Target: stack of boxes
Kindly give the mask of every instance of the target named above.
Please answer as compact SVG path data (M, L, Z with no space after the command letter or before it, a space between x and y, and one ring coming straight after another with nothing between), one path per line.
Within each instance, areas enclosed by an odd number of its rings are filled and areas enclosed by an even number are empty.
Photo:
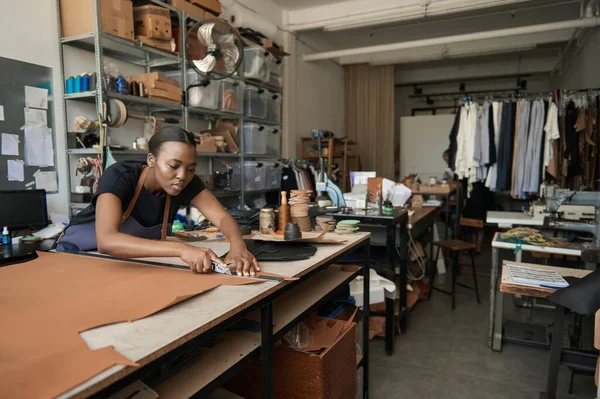
M127 79L130 84L133 82L142 83L145 88L144 92L144 96L152 99L156 99L176 103L181 103L181 98L182 92L178 81L168 77L158 72L149 73L129 76Z
M176 49L175 41L173 36L170 13L169 9L153 5L146 5L133 8L133 13L135 32L135 39L149 46L173 53Z

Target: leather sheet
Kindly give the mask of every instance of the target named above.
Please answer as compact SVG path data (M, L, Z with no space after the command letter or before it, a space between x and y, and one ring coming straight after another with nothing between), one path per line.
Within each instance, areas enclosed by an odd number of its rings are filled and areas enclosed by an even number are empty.
M116 364L138 366L110 347L91 351L77 333L104 325L140 319L220 285L237 285L258 283L262 281L214 274L202 275L180 270L141 265L135 263L65 254L40 253L38 258L26 263L0 268L0 317L2 329L0 344L0 398L39 398L56 397Z

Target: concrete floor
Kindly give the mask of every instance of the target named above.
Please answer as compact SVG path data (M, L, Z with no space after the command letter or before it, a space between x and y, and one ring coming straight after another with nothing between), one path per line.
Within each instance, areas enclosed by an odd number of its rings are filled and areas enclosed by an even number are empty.
M395 354L386 357L382 340L371 341L370 397L377 399L392 398L414 399L442 398L459 399L538 399L540 391L545 387L549 351L515 344L504 344L502 353L492 352L487 346L489 299L489 276L482 276L478 279L482 303L477 305L473 291L458 287L457 303L455 311L450 310L450 297L434 291L431 301L419 302L410 313L408 332L404 335L396 337ZM596 388L591 376L576 376L574 395L567 395L570 371L561 365L559 384L559 399L594 398ZM505 303L505 318L525 320L530 312L515 308L512 299L506 298ZM532 321L545 323L552 318L553 311L535 309ZM478 256L478 265L490 259L486 253ZM472 275L463 275L459 279L471 285Z

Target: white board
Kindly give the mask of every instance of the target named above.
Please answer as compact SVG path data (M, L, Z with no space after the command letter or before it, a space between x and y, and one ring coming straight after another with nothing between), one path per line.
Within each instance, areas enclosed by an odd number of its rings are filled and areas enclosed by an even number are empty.
M440 179L443 175L447 167L442 158L442 154L449 146L449 136L455 117L454 115L426 115L428 116L400 117L400 177L402 178L411 173L417 173L423 182L427 182L430 177L434 176Z

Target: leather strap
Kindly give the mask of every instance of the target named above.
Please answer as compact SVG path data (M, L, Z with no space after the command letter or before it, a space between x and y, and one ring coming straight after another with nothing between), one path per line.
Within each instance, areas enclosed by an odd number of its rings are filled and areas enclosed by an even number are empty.
M142 169L143 168L137 183L135 191L131 201L128 207L122 216L121 224L123 224L130 216L133 210L141 192L146 177L148 172L148 167L143 165Z
M165 241L167 236L168 222L168 220L170 209L171 196L167 194L166 193L165 207L163 219L163 223L161 233L161 241Z
M148 167L144 165L138 181L136 187L133 197L128 207L122 216L121 224L123 224L130 216L133 210L141 192L146 177L148 172ZM171 196L166 193L165 207L161 232L161 239L162 241L166 240L167 234L169 213L170 211Z

